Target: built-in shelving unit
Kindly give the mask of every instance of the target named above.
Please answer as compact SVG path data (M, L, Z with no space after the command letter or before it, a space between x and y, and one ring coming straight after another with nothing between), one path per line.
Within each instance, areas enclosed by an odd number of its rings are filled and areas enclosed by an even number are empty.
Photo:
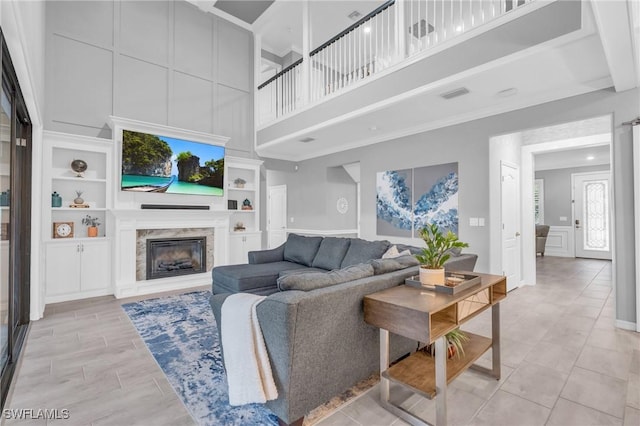
M108 140L54 132L44 132L43 179L43 239L45 243L45 257L46 303L103 295L112 293L110 276L111 270L110 228L111 188L112 141ZM89 237L87 227L81 220L88 215L99 219L98 237ZM67 222L72 226L73 234L66 238L56 238L54 228L59 222ZM80 175L72 170L71 162L78 159L85 161L88 168ZM78 192L82 192L80 196L88 207L72 207ZM60 207L53 207L52 192L59 194L62 199Z
M44 233L45 241L61 241L54 237L53 227L56 222L72 222L74 238L87 237L87 227L82 224L82 219L88 215L98 218L100 224L97 238L107 238L109 227L107 213L111 203L108 182L110 182L111 144L109 140L50 132L45 132L45 156L44 163L51 166L45 167L43 199L43 206L47 206L45 217L45 229L49 229L50 233ZM87 170L79 176L71 168L71 162L77 159L87 162ZM85 208L71 207L77 195L77 191L81 191L81 197L89 207ZM55 190L62 198L61 207L53 207L51 197Z
M232 157L228 157L224 160L226 164L227 198L229 208L235 203L236 209L228 208L230 214L229 263L234 264L247 262L247 252L254 250L260 250L262 235L260 229L260 167L263 161ZM249 204L250 208L245 205Z

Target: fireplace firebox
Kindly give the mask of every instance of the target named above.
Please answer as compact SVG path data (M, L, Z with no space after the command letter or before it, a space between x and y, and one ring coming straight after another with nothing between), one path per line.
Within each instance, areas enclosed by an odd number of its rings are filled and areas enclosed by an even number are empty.
M147 239L146 243L147 247L147 271L146 280L154 279L206 272L206 237L190 237L188 238L177 238Z

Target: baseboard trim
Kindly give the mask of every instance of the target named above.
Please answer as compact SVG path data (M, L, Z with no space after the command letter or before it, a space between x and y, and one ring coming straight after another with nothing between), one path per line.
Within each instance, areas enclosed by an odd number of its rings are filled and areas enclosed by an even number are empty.
M637 331L636 324L635 322L632 322L620 320L615 320L615 325L616 327L621 329L633 331Z

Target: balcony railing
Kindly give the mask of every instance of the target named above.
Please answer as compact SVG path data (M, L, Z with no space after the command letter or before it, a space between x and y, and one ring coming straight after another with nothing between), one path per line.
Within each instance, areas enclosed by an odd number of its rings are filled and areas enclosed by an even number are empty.
M319 102L323 99L421 52L425 51L490 21L534 0L390 0L308 54L308 61L303 61L304 57L263 83L258 88L260 115L259 124L266 124L309 103Z

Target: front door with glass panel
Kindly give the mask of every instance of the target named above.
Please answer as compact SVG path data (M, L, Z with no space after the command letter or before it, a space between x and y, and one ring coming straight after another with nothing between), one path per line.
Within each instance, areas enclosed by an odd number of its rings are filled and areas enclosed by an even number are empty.
M609 193L610 189L610 172L601 172L572 174L574 201L575 257L601 259L611 259L611 237Z

